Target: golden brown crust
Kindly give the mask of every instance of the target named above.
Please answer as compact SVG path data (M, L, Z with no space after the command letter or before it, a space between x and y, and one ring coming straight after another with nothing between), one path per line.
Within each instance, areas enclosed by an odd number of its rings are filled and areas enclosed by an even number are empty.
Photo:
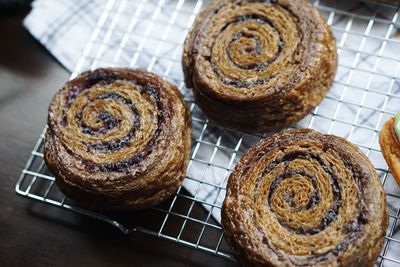
M400 145L396 134L394 130L394 122L395 122L394 118L391 118L387 121L386 121L381 130L379 140L382 153L397 184L400 185Z
M309 113L324 97L332 84L337 65L337 56L335 39L328 25L315 8L306 0L297 1L279 0L274 1L224 0L222 1L211 1L198 15L185 41L182 64L187 87L192 87L198 105L209 117L223 126L247 131L264 131L284 127L299 120Z
M118 69L108 68L85 72L65 85L54 97L49 107L48 126L45 137L45 161L56 178L56 183L66 195L88 208L110 210L126 210L150 207L163 201L175 192L184 178L189 159L191 140L191 118L190 113L176 87L155 75L144 70Z
M324 135L311 129L301 129L280 132L262 141L249 150L240 160L229 179L222 211L222 224L225 235L240 262L245 266L373 266L378 256L383 243L388 221L385 195L380 180L368 158L356 147L342 138L330 135Z

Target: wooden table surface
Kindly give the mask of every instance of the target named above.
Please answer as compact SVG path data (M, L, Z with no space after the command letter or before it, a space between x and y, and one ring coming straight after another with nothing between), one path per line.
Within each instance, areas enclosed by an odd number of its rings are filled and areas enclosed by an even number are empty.
M48 104L52 96L68 78L70 74L22 27L22 21L27 11L0 17L0 184L0 266L159 266L238 266L232 262L169 242L138 233L125 236L114 228L103 223L54 207L17 196L14 190L15 183L45 123Z

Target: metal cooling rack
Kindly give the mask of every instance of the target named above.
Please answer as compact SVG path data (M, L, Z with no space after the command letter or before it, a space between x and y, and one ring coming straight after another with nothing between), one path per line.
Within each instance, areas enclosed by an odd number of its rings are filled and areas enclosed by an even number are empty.
M183 41L196 14L207 1L199 0L152 0L122 1L107 0L91 37L71 77L75 77L80 71L101 67L119 66L142 67L159 74L176 84L185 97L193 113L193 143L190 163L184 184L170 200L152 209L136 212L134 218L128 214L117 214L97 213L83 209L62 194L54 183L54 178L45 166L43 159L43 133L39 138L16 185L16 192L20 195L101 220L113 225L126 234L138 231L169 240L232 260L233 256L223 237L219 216L227 178L242 154L264 136L237 132L221 128L208 121L195 104L190 90L184 86L180 61ZM339 58L339 66L335 82L325 100L309 115L293 127L310 127L325 133L335 134L346 138L360 147L374 164L386 191L390 220L384 246L376 266L400 266L400 191L389 172L381 154L378 142L378 134L383 122L400 109L400 33L399 5L369 1L313 1L314 4L332 27L337 39Z

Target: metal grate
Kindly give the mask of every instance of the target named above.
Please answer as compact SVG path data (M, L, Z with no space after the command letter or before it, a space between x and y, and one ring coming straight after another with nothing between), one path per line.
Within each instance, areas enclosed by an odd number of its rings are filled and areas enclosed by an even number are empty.
M193 101L192 92L184 87L181 65L182 44L195 15L207 1L199 0L156 0L120 1L108 0L85 49L71 77L75 77L80 71L101 67L121 66L142 67L159 74L176 84L185 97L193 113L193 143L190 163L184 184L170 200L152 209L136 212L134 218L128 214L95 213L81 208L62 194L54 183L54 178L45 166L43 159L43 133L40 137L16 185L16 192L20 195L102 220L117 227L126 234L136 231L143 232L233 260L233 256L223 237L219 216L227 178L240 157L251 146L266 136L231 131L209 122ZM380 152L378 136L382 123L400 109L400 32L399 5L369 1L355 1L313 0L314 4L332 27L337 39L339 58L339 66L335 82L325 100L309 115L293 127L310 127L325 133L335 134L346 138L360 147L374 164L386 191L390 220L384 246L376 266L400 266L400 191L393 178L387 170L387 166Z

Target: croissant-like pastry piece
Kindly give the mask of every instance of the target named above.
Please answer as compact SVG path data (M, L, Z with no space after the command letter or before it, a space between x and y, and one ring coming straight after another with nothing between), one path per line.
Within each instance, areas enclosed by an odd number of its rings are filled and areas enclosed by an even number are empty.
M397 184L400 185L400 113L396 114L397 121L395 118L391 118L385 122L381 130L379 140L382 153ZM396 133L395 126L395 121L397 123L397 131Z

